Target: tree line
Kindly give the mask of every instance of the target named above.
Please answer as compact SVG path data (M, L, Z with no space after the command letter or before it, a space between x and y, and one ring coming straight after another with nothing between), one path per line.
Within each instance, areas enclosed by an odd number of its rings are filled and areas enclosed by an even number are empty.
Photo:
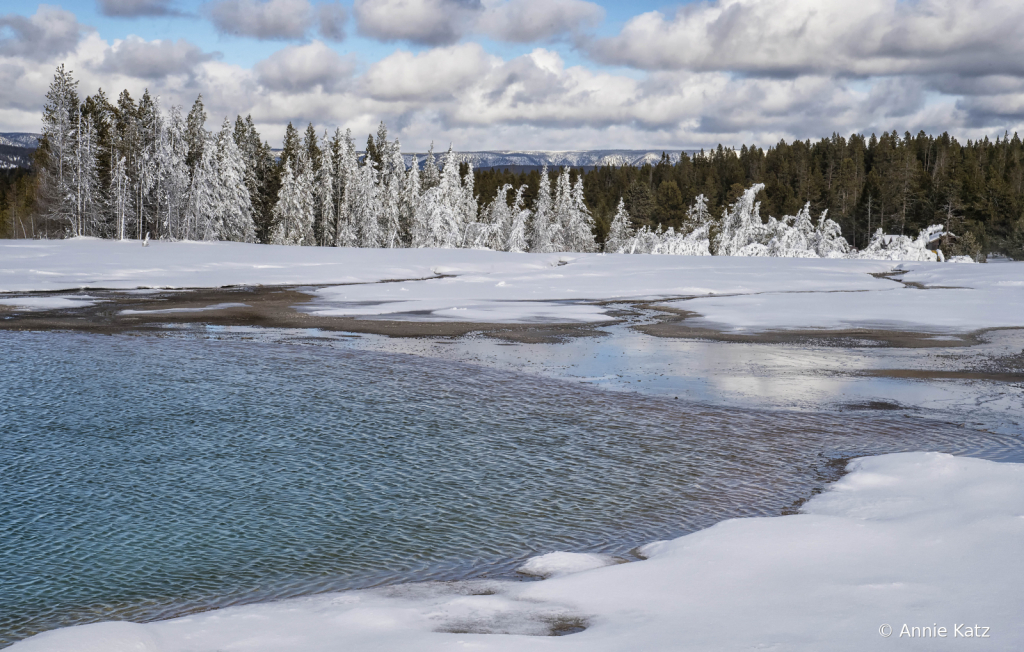
M695 226L687 217L697 203L711 216L708 237L713 239L727 211L755 184L761 215L795 220L802 209L826 213L852 248L867 248L877 231L909 235L935 223L958 236L944 243L947 254L976 255L993 250L1024 258L1024 148L1017 134L962 143L948 135L882 133L881 137L856 135L733 150L722 147L642 166L518 173L498 169L474 170L452 152L407 166L397 140L389 141L384 124L359 151L349 132L320 133L310 124L302 134L289 123L280 153L260 137L251 118L238 116L210 131L201 95L187 113L174 106L165 114L147 90L137 101L125 90L113 101L101 90L80 100L72 74L60 66L48 91L43 117L43 133L32 171L5 171L0 178L0 232L9 237L59 237L79 235L122 238L223 239L270 243L365 246L484 246L516 250L572 249L599 250L608 238L621 202L633 233L689 233Z

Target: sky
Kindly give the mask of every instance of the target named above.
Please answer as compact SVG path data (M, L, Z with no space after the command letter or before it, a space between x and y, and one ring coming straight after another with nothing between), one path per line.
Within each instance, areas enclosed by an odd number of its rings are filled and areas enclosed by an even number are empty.
M201 92L212 130L236 114L251 115L265 139L277 147L288 123L331 131L350 128L360 142L383 120L406 151L425 151L431 142L461 150L691 149L745 144L766 147L779 141L887 131L948 133L960 138L994 137L1024 129L1024 3L1019 0L724 0L680 3L562 0L75 0L56 4L6 0L0 6L0 131L38 131L44 96L58 64L73 70L82 97L102 87L113 98L124 88L137 98L146 89L160 97L162 107L190 106Z

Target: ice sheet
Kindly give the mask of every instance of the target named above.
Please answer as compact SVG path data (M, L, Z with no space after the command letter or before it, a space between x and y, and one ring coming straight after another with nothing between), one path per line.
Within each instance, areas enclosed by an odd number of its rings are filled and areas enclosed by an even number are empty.
M225 609L152 624L102 623L47 632L12 646L12 652L116 651L170 652L228 650L255 652L300 649L309 652L363 649L422 651L472 649L500 652L525 650L650 651L763 649L857 651L912 644L902 628L929 627L932 634L916 644L935 650L982 646L988 650L1017 650L1024 646L1024 595L1018 584L1024 569L1024 466L932 453L902 453L852 461L849 474L803 507L802 514L772 518L733 519L685 537L644 547L647 560L582 571L538 582L490 582L413 585ZM586 631L558 637L537 635L581 628ZM986 640L966 643L966 630Z
M0 298L0 306L9 306L30 311L63 309L85 307L95 304L99 301L92 297L80 296L69 297L65 296L16 296Z

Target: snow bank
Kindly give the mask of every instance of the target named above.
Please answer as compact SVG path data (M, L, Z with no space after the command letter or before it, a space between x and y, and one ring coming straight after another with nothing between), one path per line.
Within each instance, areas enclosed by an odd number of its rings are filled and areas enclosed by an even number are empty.
M759 649L857 651L910 644L902 626L929 640L917 643L932 650L964 649L966 633L987 639L979 644L987 650L1017 650L1024 646L1024 594L1018 584L1024 568L1024 466L933 453L903 453L852 461L847 476L807 503L799 516L735 519L675 540L645 546L648 560L582 571L538 582L478 582L419 584L226 609L151 624L103 623L50 631L14 645L12 652L110 652L249 651L369 649L421 651L472 649L498 652L528 650L651 651ZM558 637L536 635L582 628L586 631Z
M556 577L616 564L620 561L608 555L585 553L554 552L534 557L518 568L516 572L539 577Z

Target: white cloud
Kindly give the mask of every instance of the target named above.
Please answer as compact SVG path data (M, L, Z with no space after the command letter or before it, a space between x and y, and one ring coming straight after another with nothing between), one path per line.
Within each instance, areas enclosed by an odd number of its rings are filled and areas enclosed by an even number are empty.
M251 68L225 63L186 40L147 41L134 37L110 41L78 23L72 13L42 6L33 17L3 16L0 27L0 122L5 130L36 130L46 89L55 67L63 61L81 82L82 95L101 86L114 96L125 87L137 98L146 87L164 103L189 105L201 91L213 124L230 115L251 113L265 138L278 143L287 122L346 127L365 135L383 118L408 147L425 148L430 139L464 148L672 148L749 144L770 145L781 139L816 138L834 133L926 130L973 138L1024 128L1024 74L1013 71L1020 59L993 65L984 76L964 73L990 52L1015 52L1017 23L1007 26L1010 42L989 44L956 66L903 69L909 60L904 52L925 52L917 32L904 30L897 45L862 39L860 56L850 43L856 26L840 26L824 36L813 34L816 17L794 25L773 51L765 40L744 30L749 20L743 12L754 0L743 0L726 18L721 5L695 5L686 16L718 11L717 18L692 32L690 41L662 42L665 26L691 24L650 14L626 26L669 63L644 71L569 64L565 44L551 43L522 56L499 58L479 43L464 42L413 52L398 50L374 62L342 56L320 39L281 48ZM277 32L264 30L273 3L259 2L249 30L256 37L309 39L318 23L324 31L323 11L334 12L335 37L343 35L343 7L301 1L296 7L309 7L309 15L296 26L277 25ZM550 34L578 34L554 3L552 20L507 27L504 38L546 38ZM974 27L950 26L947 40L932 46L936 60L951 60L973 40L963 36L982 22L970 16L961 21ZM515 5L489 1L478 5L460 5L472 19L459 38L488 26L481 17ZM891 15L908 24L905 12L924 12L923 6L946 7L937 0L899 3ZM645 36L635 26L653 16L656 29ZM834 37L835 60L822 53L826 37ZM417 39L441 33L428 24ZM838 10L830 6L818 11L834 18ZM766 31L781 30L764 15ZM900 66L885 68L880 53ZM854 18L859 15L853 5L843 4ZM743 38L750 38L750 53L743 51ZM849 64L862 55L862 69ZM993 0L976 0L987 9ZM626 53L640 57L640 48Z
M288 40L303 39L314 23L313 9L308 0L216 0L205 4L204 9L218 31L224 34L249 37L265 40Z
M116 41L106 53L103 65L105 70L143 79L155 79L171 75L192 75L198 64L217 58L217 54L203 52L199 47L183 39L175 41L165 40L146 41L138 37L133 36L121 41Z
M339 42L343 41L345 37L345 28L348 18L348 14L344 6L336 2L319 5L317 8L317 14L319 25L319 32L322 37L330 41Z
M477 28L480 32L502 41L517 42L529 42L549 40L564 34L578 32L583 29L595 27L604 18L604 10L599 5L581 0L511 0L490 6L480 17Z
M891 0L721 0L681 7L671 19L655 11L633 17L616 37L595 40L589 52L601 62L650 70L717 70L769 75L832 74L858 76L937 73L980 74L1024 74L1024 3L995 0L921 0L910 2Z
M566 34L574 34L598 24L604 16L604 11L599 5L582 0L465 0L355 0L354 11L359 31L362 35L383 41L405 41L428 45L450 45L469 34L480 33L500 41L515 42L529 42L550 40Z
M0 15L0 56L21 56L38 60L44 60L65 54L75 49L83 33L91 30L79 24L75 15L58 7L40 4L35 14L29 17L14 14Z
M454 43L467 31L482 8L479 0L355 0L353 11L361 35L384 41L405 40L420 44L439 45Z
M351 76L355 65L349 60L343 58L319 40L306 45L288 47L276 52L268 58L256 64L254 70L261 85L273 91L308 91L318 86L327 91L333 91L339 88L340 84Z
M362 78L362 87L367 96L380 100L426 101L456 97L459 93L486 73L496 59L491 57L476 43L429 50L417 55L403 51L399 51L372 65Z
M174 6L176 0L98 0L98 5L101 13L108 16L119 17L132 17L147 16L170 15L180 13Z

